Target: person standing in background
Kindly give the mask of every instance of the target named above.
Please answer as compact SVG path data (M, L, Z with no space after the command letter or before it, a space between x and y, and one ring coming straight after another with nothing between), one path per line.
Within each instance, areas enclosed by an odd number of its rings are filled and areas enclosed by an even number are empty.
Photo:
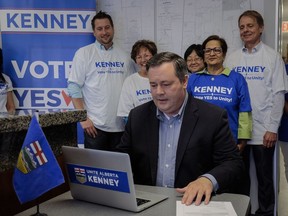
M252 120L251 111L252 111L247 83L242 75L234 71L224 67L223 64L228 48L226 41L217 35L211 35L204 41L202 45L204 53L204 60L208 67L203 70L190 75L188 82L187 91L196 98L200 99L219 106L227 110L229 125L236 143L241 153L243 152L248 140L251 139L252 131ZM239 193L249 195L250 189L249 185L250 181L249 175L246 171L245 174L239 183L235 188L235 193Z
M123 118L126 123L130 110L135 107L152 100L149 81L147 75L146 64L150 58L154 56L157 52L156 44L152 41L148 40L139 40L133 45L131 53L131 57L139 67L138 73L135 73L126 78L123 85L120 97L118 108L117 115Z
M93 18L91 22L94 35L96 39L95 43L83 47L76 51L72 64L71 71L68 78L68 92L76 109L87 109L87 120L80 123L84 131L84 147L89 148L105 150L112 150L115 145L119 143L124 130L124 123L121 117L117 117L117 109L120 95L123 83L126 77L135 72L134 64L128 55L113 42L114 32L114 26L111 16L104 12L100 11Z
M0 112L7 112L10 114L14 114L15 110L15 106L13 96L13 88L12 83L10 79L7 75L3 73L3 58L2 49L0 49L0 91Z
M284 160L285 174L287 182L288 182L288 93L286 93L285 96L285 102L283 114L278 132L279 136L279 142L282 152Z
M285 71L285 66L280 54L262 42L261 38L264 28L264 21L262 16L257 11L249 10L241 14L238 20L238 24L241 39L244 43L244 47L234 52L226 58L226 66L242 74L247 81L251 99L253 125L252 134L252 138L246 147L246 168L249 169L249 159L251 149L255 163L256 173L258 184L258 200L259 208L256 210L255 215L274 215L275 199L273 177L273 157L277 140L277 133L283 111L284 103L284 95L287 90L287 77Z
M193 73L200 71L202 71L206 66L204 61L204 57L203 52L202 45L198 44L191 44L187 49L184 54L184 58L187 64L188 70L190 74Z
M280 126L278 132L279 137L278 138L282 153L284 161L285 174L287 182L288 184L288 93L286 93L285 96L285 102L284 106L283 113L281 120ZM288 76L288 66L286 63L285 67L286 69L286 73Z
M204 41L202 45L204 53L204 60L208 67L199 72L190 75L188 82L187 91L195 97L202 100L212 103L226 109L228 113L228 118L230 127L235 140L238 144L238 148L242 152L246 146L247 140L251 139L252 121L251 114L252 108L251 110L250 98L247 83L242 75L234 71L224 67L223 64L228 48L226 41L217 35L211 35Z

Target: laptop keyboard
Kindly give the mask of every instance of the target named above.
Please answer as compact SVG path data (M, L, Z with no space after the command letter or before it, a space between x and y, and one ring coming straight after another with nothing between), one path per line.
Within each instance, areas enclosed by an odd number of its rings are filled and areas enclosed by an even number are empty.
M138 206L142 205L148 202L150 202L150 200L148 200L140 198L136 198L137 203L137 207Z

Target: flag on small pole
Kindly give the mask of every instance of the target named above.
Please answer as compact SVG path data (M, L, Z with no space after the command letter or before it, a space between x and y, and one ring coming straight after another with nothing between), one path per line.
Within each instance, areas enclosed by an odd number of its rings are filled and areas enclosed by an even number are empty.
M25 139L18 157L17 165L14 170L13 181L14 189L16 193L21 204L33 200L55 187L63 183L64 183L64 178L61 170L49 144L37 120L36 116L33 116L28 129Z

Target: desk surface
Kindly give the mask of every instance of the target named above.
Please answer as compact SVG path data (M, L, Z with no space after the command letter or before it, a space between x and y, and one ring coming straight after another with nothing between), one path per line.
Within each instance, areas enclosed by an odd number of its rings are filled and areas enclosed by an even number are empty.
M128 216L126 215L149 216L153 215L162 216L176 216L176 201L181 200L181 196L172 188L154 187L150 186L136 185L136 189L139 190L162 194L170 197L168 199L139 213L135 213L113 208L90 203L76 200L72 199L70 192L67 192L44 203L40 204L40 212L48 214L48 216L80 216L89 216L95 214L97 211L97 215L102 216ZM250 199L248 196L236 194L230 194L226 193L226 194L217 195L212 198L213 201L230 201L232 204L238 216L243 216L248 215L247 211L250 207ZM16 215L17 216L29 216L32 214L36 213L36 207L27 210Z

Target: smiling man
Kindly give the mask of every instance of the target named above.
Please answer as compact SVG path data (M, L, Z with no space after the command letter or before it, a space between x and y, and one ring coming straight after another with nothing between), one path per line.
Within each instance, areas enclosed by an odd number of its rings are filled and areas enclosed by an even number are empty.
M228 124L227 114L225 110L209 103L194 98L186 92L188 73L187 66L184 59L173 53L166 52L157 54L146 63L153 101L148 102L131 110L128 119L121 142L117 147L117 151L127 152L130 156L135 184L154 185L168 187L176 187L177 191L183 194L182 202L188 205L194 202L198 206L201 202L204 197L206 205L211 197L211 193L218 192L229 191L242 176L243 164L241 157L235 143Z
M287 88L287 78L283 61L279 53L266 45L260 40L264 29L264 21L262 16L257 11L249 10L241 14L238 20L238 24L240 32L240 36L244 44L243 48L236 51L226 58L226 66L238 72L244 76L247 82L251 100L253 125L252 134L252 138L245 149L243 154L247 170L249 171L249 159L251 150L254 158L258 183L258 198L259 208L256 210L255 215L263 215L267 216L274 215L275 198L273 184L273 157L275 148L275 144L277 140L277 133L283 111L284 103L284 95Z
M111 16L104 12L100 11L93 18L91 22L94 35L96 39L94 43L83 47L76 51L73 61L71 71L68 80L68 92L72 99L73 104L76 109L87 109L87 120L80 123L84 131L84 144L85 148L89 148L105 150L115 149L115 145L119 143L124 129L124 124L122 118L117 116L117 108L123 83L126 77L135 72L134 64L128 55L113 42L114 32L114 26Z

